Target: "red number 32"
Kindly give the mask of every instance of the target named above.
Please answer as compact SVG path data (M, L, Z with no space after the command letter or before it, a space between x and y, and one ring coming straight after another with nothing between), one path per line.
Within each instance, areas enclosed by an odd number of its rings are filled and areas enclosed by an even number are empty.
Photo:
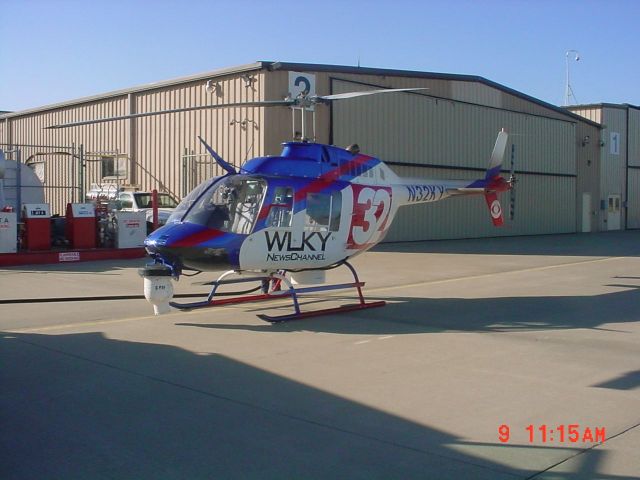
M354 184L352 186L354 198L353 207L353 214L350 229L347 248L361 248L365 246L370 242L374 240L374 236L385 229L387 222L391 205L391 189L388 187L377 187L365 186Z

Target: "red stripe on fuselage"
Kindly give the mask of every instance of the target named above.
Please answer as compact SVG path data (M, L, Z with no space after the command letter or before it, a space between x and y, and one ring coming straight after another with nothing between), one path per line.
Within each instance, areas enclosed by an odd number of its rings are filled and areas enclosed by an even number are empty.
M174 247L192 247L202 243L220 236L226 233L221 231L212 229L207 229L187 236L167 246Z
M305 198L308 193L316 193L326 187L328 183L337 179L342 175L354 168L365 163L373 158L373 157L365 155L358 155L348 162L338 167L323 174L317 179L312 181L304 187L299 190L295 193L295 202L299 201Z

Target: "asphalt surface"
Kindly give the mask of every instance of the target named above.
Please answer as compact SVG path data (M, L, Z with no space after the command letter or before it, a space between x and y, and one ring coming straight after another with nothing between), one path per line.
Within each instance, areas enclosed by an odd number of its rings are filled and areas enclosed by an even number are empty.
M386 299L387 307L274 325L258 320L256 313L283 314L290 310L288 302L254 303L153 316L151 306L143 300L86 300L91 298L142 294L142 281L136 270L145 260L0 269L0 479L128 479L293 478L640 479L640 232L627 232L383 245L354 260L369 299ZM305 310L354 302L352 292L342 291L306 299ZM206 293L208 287L193 283L214 279L202 275L176 283L177 293ZM329 281L349 281L347 270L330 272Z

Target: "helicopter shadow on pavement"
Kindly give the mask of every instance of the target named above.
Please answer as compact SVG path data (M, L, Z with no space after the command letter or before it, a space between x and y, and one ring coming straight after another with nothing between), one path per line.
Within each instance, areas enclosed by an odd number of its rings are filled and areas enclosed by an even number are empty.
M114 276L119 275L119 270L143 267L149 260L148 256L135 259L124 259L78 262L72 262L52 264L32 265L12 266L0 267L0 271L5 271L14 274L29 274L36 273L41 274L58 273L62 273L74 275L105 275Z
M607 329L604 325L611 323L636 322L640 320L640 311L637 307L640 302L640 287L631 285L608 285L626 289L616 292L598 295L578 296L510 297L468 299L462 298L371 297L367 300L387 300L387 305L383 307L335 315L330 315L275 324L251 325L236 323L193 323L179 322L175 325L203 328L260 331L307 331L344 334L393 335L458 331L471 332L495 332L536 331L570 329ZM253 309L257 313L267 311L269 306Z
M556 256L595 256L599 257L622 256L640 256L640 231L636 230L604 232L581 234L564 234L525 236L497 237L439 241L401 242L383 243L373 247L372 252L421 253L473 254L484 255L533 255Z
M523 449L496 443L476 443L284 377L215 353L199 354L174 346L112 339L99 332L54 335L7 333L0 335L1 386L0 475L3 479L34 478L191 478L334 478L338 471L341 478L467 478L490 479L526 478L539 469L515 467L454 449L456 445L467 446L467 451L482 452L484 448L495 447L507 456ZM555 460L548 447L540 446L535 463L541 471ZM579 449L567 450L568 457L576 454ZM600 460L607 452L597 452Z

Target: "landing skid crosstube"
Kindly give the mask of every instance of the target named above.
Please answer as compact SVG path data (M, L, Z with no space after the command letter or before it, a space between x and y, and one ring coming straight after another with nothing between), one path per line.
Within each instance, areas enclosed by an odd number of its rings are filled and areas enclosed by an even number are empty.
M260 301L280 299L287 297L292 299L294 312L290 314L275 316L263 314L257 315L261 319L273 323L277 323L325 315L354 311L371 308L381 307L385 305L385 301L366 302L362 292L362 287L365 283L359 281L356 271L346 260L343 264L348 267L354 278L354 282L348 283L327 285L299 288L295 288L282 272L259 274L253 273L249 276L232 279L226 279L226 277L240 274L234 270L223 273L216 281L212 282L213 286L207 300L183 304L171 302L170 305L178 309L184 310ZM358 295L358 303L331 308L301 312L298 296L304 294L343 289L356 288ZM217 298L221 294L216 295L218 288L222 285L241 283L261 282L264 292L260 294L223 298ZM281 289L284 283L287 289Z

